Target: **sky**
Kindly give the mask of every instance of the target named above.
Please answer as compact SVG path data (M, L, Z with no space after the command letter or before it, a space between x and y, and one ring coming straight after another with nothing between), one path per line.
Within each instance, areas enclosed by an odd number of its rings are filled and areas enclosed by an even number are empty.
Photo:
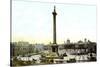
M75 42L80 40L84 40L84 38L86 38L92 41L96 41L96 6L94 5L88 5L72 4L62 4L48 3L36 2L20 1L12 1L12 40L13 42L18 41L27 41L31 43L44 43L46 44L51 42L52 44L53 34L53 17L52 13L54 8L54 4L56 6L57 18L56 16L57 32L57 43L63 43L68 39L72 40L71 41L71 42Z

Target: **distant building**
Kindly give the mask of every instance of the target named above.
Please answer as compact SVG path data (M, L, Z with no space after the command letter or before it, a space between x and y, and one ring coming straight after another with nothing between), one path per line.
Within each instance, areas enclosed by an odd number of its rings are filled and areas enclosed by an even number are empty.
M34 44L34 51L38 52L42 52L44 49L44 44Z
M12 56L24 55L29 53L33 53L34 51L34 45L30 44L27 42L13 42L12 44L11 42L12 49L11 47L12 52L11 50L12 54Z
M67 40L67 44L70 44L70 40L68 38Z

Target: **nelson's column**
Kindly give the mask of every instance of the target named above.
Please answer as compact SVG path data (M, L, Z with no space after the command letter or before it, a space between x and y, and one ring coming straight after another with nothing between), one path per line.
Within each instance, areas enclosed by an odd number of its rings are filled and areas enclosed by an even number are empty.
M53 16L53 43L52 48L52 52L56 52L58 55L58 46L56 40L56 15L57 15L56 11L56 7L54 5L54 11L52 12Z

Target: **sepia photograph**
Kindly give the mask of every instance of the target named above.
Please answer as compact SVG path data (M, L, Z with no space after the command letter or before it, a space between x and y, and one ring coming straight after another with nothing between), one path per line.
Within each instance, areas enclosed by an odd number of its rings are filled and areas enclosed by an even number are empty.
M97 23L96 22L96 5L78 4L65 3L47 2L36 1L28 0L12 0L11 5L12 3L11 9L12 7L11 21L12 19L11 26L11 32L10 51L10 66L23 66L38 65L57 64L62 64L75 63L92 62L96 62L97 60L97 42L96 38L97 34L96 27Z

